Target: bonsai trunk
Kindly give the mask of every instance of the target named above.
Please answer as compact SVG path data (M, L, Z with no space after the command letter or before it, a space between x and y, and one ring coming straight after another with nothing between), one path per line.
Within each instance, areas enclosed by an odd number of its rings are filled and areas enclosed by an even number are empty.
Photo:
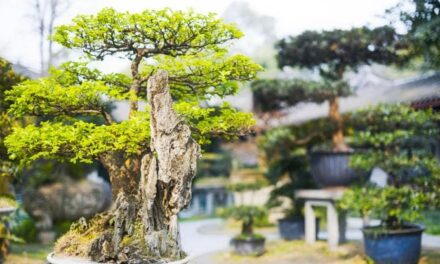
M330 120L334 122L336 125L336 129L332 136L332 142L333 150L336 151L347 151L350 149L346 143L345 142L343 131L343 121L342 117L340 113L339 104L339 99L338 97L334 97L329 100L329 116Z
M150 77L147 90L150 107L150 148L142 156L125 158L126 154L122 153L111 153L100 158L109 173L113 190L113 205L110 211L94 218L87 223L72 230L59 240L55 248L56 252L71 255L78 255L88 257L95 261L105 262L114 261L118 263L148 263L162 259L176 260L185 256L180 243L180 237L177 219L177 214L190 203L191 195L191 184L196 171L196 163L200 153L200 147L191 137L190 127L173 111L172 100L168 85L168 77L165 71L160 71L155 75Z
M241 233L244 235L252 235L253 233L253 220L252 218L248 221L243 221L242 225L242 229Z

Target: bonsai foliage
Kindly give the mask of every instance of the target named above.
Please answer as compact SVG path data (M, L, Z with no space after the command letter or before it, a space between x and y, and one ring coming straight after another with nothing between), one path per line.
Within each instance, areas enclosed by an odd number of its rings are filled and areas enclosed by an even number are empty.
M396 13L400 16L400 20L404 23L408 31L404 38L404 42L407 47L407 52L405 55L409 58L421 58L423 61L423 66L434 69L440 69L440 3L436 0L402 0L397 6L387 11L391 13Z
M4 143L6 136L10 134L14 126L17 126L17 121L8 114L7 112L11 104L5 100L5 93L10 90L11 90L13 86L25 80L25 78L13 71L11 64L6 60L0 57L0 195L4 195L9 193L8 188L9 182L15 171L15 166L13 162L9 159L6 147Z
M340 96L345 97L351 94L351 90L348 84L345 81L335 82L311 81L299 79L288 80L272 79L262 79L251 82L254 100L254 109L257 113L262 112L270 112L283 110L289 107L293 107L300 103L314 102L315 103L323 103L331 98Z
M304 204L304 200L295 199L294 192L300 189L310 189L315 187L308 165L308 157L305 149L303 148L292 149L289 155L270 163L266 175L271 184L275 186L270 195L267 206L274 207L280 205L279 197L284 197L290 199L292 207L286 212L286 217L302 217L303 215L302 209Z
M236 206L225 208L219 213L223 217L234 219L242 223L241 231L240 235L235 237L239 239L256 238L262 237L262 235L256 234L254 232L254 227L255 219L260 218L267 216L267 212L263 207L244 205L239 205L241 206Z
M253 79L261 67L242 55L227 55L227 43L244 35L233 25L222 22L213 14L205 15L168 9L150 10L132 14L107 8L94 15L81 15L74 18L70 24L57 27L53 39L65 47L82 51L90 61L99 61L109 56L117 56L131 61L130 76L119 73L104 73L90 67L88 61L64 63L59 69L52 69L48 77L23 82L7 94L11 104L10 112L16 116L31 115L53 118L38 124L16 129L6 140L11 157L19 159L23 165L42 158L74 162L100 161L109 173L113 194L113 207L110 211L91 220L85 225L78 225L57 242L56 248L58 252L89 257L97 261L148 261L161 258L178 259L184 256L180 243L177 221L177 213L189 204L191 196L191 184L200 150L199 144L209 143L211 138L220 137L232 138L247 133L254 122L250 114L238 112L227 104L210 108L199 107L201 103L213 97L221 98L236 93L240 82ZM127 119L118 123L112 118L111 111L113 102L128 101L130 111ZM149 103L145 109L139 106L143 102Z
M439 128L438 115L430 110L422 111L417 111L405 105L397 104L395 105L382 105L357 112L353 117L358 121L358 127L353 137L353 142L360 147L365 148L363 152L355 154L351 161L351 166L358 169L370 171L376 166L384 170L388 175L387 186L382 188L371 184L367 186L354 188L346 193L341 203L341 208L355 210L364 215L373 215L378 217L382 220L382 224L385 228L396 229L402 228L406 222L416 221L423 209L439 206L440 182L439 174L440 168L437 158L432 150L432 145L438 138Z
M267 211L264 207L252 205L245 205L244 202L243 196L245 192L250 192L252 199L255 194L254 192L258 190L267 185L267 182L263 180L253 182L245 183L240 183L232 184L227 187L229 191L237 193L240 198L238 202L240 205L235 206L231 206L220 210L219 215L223 217L228 218L234 219L242 222L241 234L236 237L238 239L259 238L264 236L257 234L254 233L254 229L255 219L261 219L267 216Z
M277 58L279 67L287 66L305 68L319 71L322 78L321 83L311 82L304 82L304 87L300 87L296 94L304 94L304 90L312 90L307 101L318 102L329 101L329 117L337 126L335 131L332 136L333 149L339 151L349 150L345 142L343 132L343 121L339 111L339 97L343 96L347 96L351 94L348 84L343 81L344 73L349 70L355 70L362 65L368 65L373 63L388 64L396 62L399 58L397 52L397 42L398 37L393 28L384 26L372 29L365 27L355 28L348 30L339 30L316 32L318 31L306 31L299 35L283 39L278 42L276 47L278 51ZM296 85L292 85L291 81L287 81L288 83L282 86L290 87L292 93Z

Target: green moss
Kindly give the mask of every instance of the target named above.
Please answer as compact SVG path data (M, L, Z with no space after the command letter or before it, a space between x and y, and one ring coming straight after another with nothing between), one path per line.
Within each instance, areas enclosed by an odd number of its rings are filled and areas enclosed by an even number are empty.
M105 228L107 225L105 216L102 214L96 216L89 221L81 220L74 222L71 226L69 231L59 238L54 247L55 252L68 255L86 257L90 248L91 244L105 232Z
M241 240L258 239L263 239L265 238L264 235L255 233L253 234L240 234L234 237L234 239Z

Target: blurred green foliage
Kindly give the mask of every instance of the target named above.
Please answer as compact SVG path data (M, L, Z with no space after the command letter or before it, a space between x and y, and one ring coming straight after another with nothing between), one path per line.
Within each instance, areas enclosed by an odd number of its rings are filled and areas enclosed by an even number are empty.
M396 6L386 11L393 16L397 15L403 23L407 30L407 32L402 40L402 45L404 45L406 49L405 56L410 59L422 60L422 67L430 69L440 69L440 2L437 0L401 0Z
M345 71L349 69L355 70L360 66L375 63L388 65L394 63L399 59L398 55L399 49L398 42L399 36L392 27L384 26L375 28L361 27L345 30L337 29L329 31L306 31L296 36L290 36L279 41L276 46L278 52L277 57L279 68L286 66L306 68L319 70L321 77L330 80L341 80Z
M218 211L218 215L225 218L230 218L242 222L241 234L239 234L243 237L247 237L255 235L253 230L255 223L256 219L261 220L267 218L268 214L266 207L257 206L243 205L238 206L234 206L223 208Z
M355 154L351 160L351 166L356 169L371 170L376 166L388 173L387 186L382 188L371 184L365 186L353 188L345 194L340 204L341 208L357 211L363 215L372 215L380 218L384 227L392 229L402 228L406 222L411 222L421 217L422 210L440 207L440 168L438 159L432 149L433 142L438 141L440 129L439 114L428 110L416 110L407 105L401 104L388 104L361 110L352 115L355 126L355 131L352 144L364 150Z
M318 103L322 103L335 97L345 97L351 95L351 88L347 82L343 81L333 81L331 82L327 80L319 81L296 79L289 80L273 79L262 79L251 82L251 86L253 94L254 110L259 113L284 110L289 107L293 107L300 103L306 103L311 102Z

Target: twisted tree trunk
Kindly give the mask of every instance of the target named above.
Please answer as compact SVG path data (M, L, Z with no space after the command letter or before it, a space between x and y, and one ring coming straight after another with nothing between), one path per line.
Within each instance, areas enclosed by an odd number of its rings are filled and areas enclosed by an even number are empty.
M332 136L332 142L333 150L336 151L348 151L349 149L348 145L345 142L343 131L343 121L342 117L340 113L339 104L339 97L335 97L329 100L329 117L336 125L336 129Z
M173 103L168 84L168 77L166 71L160 71L155 75L150 77L147 90L148 100L150 107L150 130L151 135L150 150L140 159L130 158L114 153L101 157L101 161L109 172L113 190L113 205L111 210L105 214L97 217L71 231L56 244L56 251L64 254L86 256L95 261L110 263L154 263L161 259L179 259L186 256L181 247L179 229L176 215L189 204L191 197L191 184L196 171L197 160L200 154L200 147L191 136L190 128L175 112L172 107Z
M180 258L183 254L180 244L180 237L177 222L177 214L190 203L191 195L191 184L196 171L197 160L200 154L200 147L191 136L190 128L175 112L172 107L173 104L168 85L168 77L165 71L160 71L149 79L147 91L148 99L151 108L150 127L151 138L150 147L153 153L143 156L140 189L142 200L142 221L146 247L151 255L158 256L165 256L173 258Z

